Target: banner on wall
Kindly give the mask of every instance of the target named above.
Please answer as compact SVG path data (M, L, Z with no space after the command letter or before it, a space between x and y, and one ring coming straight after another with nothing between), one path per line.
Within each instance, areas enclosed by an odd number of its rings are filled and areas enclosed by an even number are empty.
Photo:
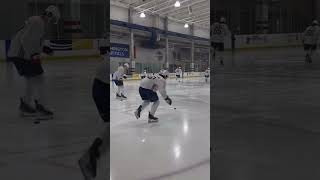
M71 40L50 40L49 43L50 41L50 46L53 50L58 51L72 50L73 41Z
M111 48L110 57L116 57L125 58L129 58L130 56L130 46L127 44L121 44L115 43L111 43Z

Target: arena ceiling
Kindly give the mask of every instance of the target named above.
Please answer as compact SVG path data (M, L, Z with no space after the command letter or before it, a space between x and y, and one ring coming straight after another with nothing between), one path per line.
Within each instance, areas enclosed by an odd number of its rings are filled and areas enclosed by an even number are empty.
M125 6L129 8L130 7L139 12L143 12L147 15L149 14L158 15L162 17L167 17L172 20L183 23L194 24L198 26L208 28L210 23L210 0L179 0L180 7L175 7L177 0L111 0L111 3Z

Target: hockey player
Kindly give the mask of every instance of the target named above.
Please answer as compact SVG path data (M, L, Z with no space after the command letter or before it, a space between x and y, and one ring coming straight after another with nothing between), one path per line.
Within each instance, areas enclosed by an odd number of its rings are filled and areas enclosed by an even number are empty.
M176 81L177 79L179 83L180 81L181 76L182 78L182 71L181 67L179 67L175 70L176 76Z
M305 61L308 63L312 63L312 58L313 52L317 49L317 45L320 33L320 31L319 24L317 20L314 20L312 23L312 25L308 27L307 28L304 32L303 35L303 39L304 49L306 53L306 57Z
M99 112L100 116L103 120L105 124L103 133L93 141L92 145L88 149L78 162L83 175L85 178L85 180L89 180L94 179L97 175L97 161L100 160L103 155L107 155L110 148L110 128L109 105L110 101L109 90L109 76L108 72L109 66L108 67L109 62L105 59L100 65L97 70L97 72L93 82L92 92L92 96ZM101 54L106 53L110 51L108 46L108 49L104 48L100 49ZM104 55L104 58L108 58L108 56Z
M117 71L115 73L114 72L112 77L114 82L118 88L116 95L116 98L124 99L128 98L124 95L124 88L123 79L126 79L127 78L125 72L125 70L129 68L129 64L127 63L125 63L124 66L119 66Z
M47 108L44 96L44 71L42 67L40 54L43 52L49 55L53 55L53 50L49 47L43 45L43 38L45 34L45 28L48 23L52 23L57 24L60 17L59 9L55 6L50 6L39 16L33 16L27 19L24 24L16 34L12 40L9 51L8 56L9 60L13 62L20 76L24 77L25 83L24 95L20 99L20 111L23 116L30 116L34 117L39 115L39 118L48 118L53 117L53 112Z
M220 52L219 55L218 59L219 59L221 65L224 65L224 58L222 53L224 50L224 44L225 38L231 34L227 25L226 24L226 19L223 17L221 17L219 22L214 23L211 28L211 46L213 49L213 56L216 57L216 51Z
M148 76L147 73L146 69L144 69L144 71L141 75L141 79L143 79Z
M160 103L157 93L157 91L159 91L161 95L170 106L172 103L172 101L167 94L166 89L166 80L169 76L169 75L168 71L164 71L159 73L159 75L156 75L152 77L146 78L141 81L139 89L139 93L143 101L143 102L134 113L137 119L139 119L142 111L151 103L153 103L150 111L148 117L148 121L149 123L158 122L158 118L154 116Z
M205 76L205 82L207 83L210 76L210 68L206 69L204 74Z

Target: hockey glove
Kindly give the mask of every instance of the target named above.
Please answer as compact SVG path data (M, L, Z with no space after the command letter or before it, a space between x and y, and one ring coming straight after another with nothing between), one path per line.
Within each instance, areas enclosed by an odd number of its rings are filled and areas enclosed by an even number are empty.
M48 55L53 55L54 52L53 49L47 46L43 46L43 51L42 49L43 53L44 53Z
M165 100L170 106L172 104L172 100L167 96L167 98L165 98Z

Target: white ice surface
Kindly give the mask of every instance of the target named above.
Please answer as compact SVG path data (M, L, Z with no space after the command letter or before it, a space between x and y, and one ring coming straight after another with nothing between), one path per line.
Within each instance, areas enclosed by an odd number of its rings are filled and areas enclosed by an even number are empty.
M138 121L133 113L142 101L138 93L139 81L125 82L125 89L128 99L122 101L115 99L116 85L110 85L111 103L111 180L193 180L197 179L206 180L210 180L210 85L205 83L203 78L195 78L187 80L180 84L173 80L168 80L167 87L167 91L173 102L173 106L169 106L158 93L161 102L156 115L159 119L159 122L154 124L148 124L147 120L148 112L150 105L144 111ZM175 111L173 107L177 107Z

